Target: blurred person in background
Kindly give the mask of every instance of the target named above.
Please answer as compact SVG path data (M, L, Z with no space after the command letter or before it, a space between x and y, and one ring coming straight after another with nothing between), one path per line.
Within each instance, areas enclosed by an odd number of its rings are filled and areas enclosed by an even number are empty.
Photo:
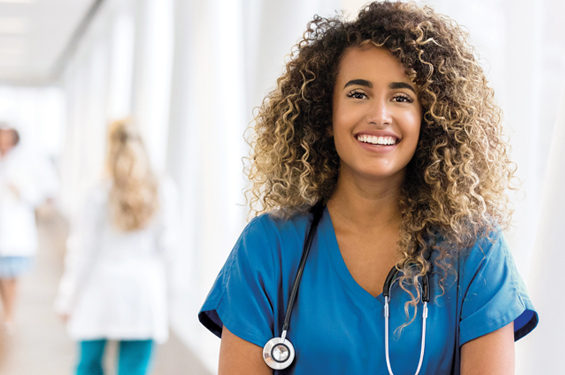
M170 263L174 256L177 234L174 228L176 224L177 191L169 179L157 179L150 167L147 153L139 134L129 120L121 120L110 125L106 163L107 177L91 188L76 223L71 224L71 233L69 239L64 271L55 305L57 311L67 323L68 334L78 342L79 358L76 370L77 375L92 375L103 374L102 359L107 340L119 341L118 375L141 375L148 374L155 343L165 342L168 336L168 276L170 272Z
M4 328L9 335L14 334L15 305L18 288L18 278L31 268L33 257L37 250L38 245L37 230L35 218L35 209L48 198L52 198L55 194L56 186L56 176L52 167L43 159L38 157L34 150L27 150L20 146L20 135L16 129L3 124L0 128L0 294L4 311L3 320Z

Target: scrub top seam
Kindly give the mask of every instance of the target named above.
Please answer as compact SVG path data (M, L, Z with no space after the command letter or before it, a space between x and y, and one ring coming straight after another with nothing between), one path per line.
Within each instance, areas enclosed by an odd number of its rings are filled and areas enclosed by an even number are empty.
M515 274L511 272L511 284L514 289L515 293L517 296L520 302L526 308L526 304L523 300L519 285L515 278ZM503 248L504 252L505 258L504 258L507 264L514 261L513 260L513 259L509 257L509 250L505 247Z
M229 281L232 275L233 269L235 265L235 260L236 258L235 253L239 251L241 247L241 242L242 241L238 240L235 245L234 249L228 258L229 265L225 271L224 276L222 282L222 288L221 292L218 297L216 305L216 311L219 317L218 311L222 305L222 303L227 291ZM243 238L248 231L249 226L247 226L242 233L241 237ZM224 325L224 321L221 319L222 325ZM253 220L249 223L251 224Z
M267 227L264 220L258 220L260 223L264 233L268 247L267 248L269 252L269 258L271 262L271 270L277 270L277 263L280 268L280 277L276 281L280 287L272 291L274 295L270 295L266 289L265 293L273 313L273 327L271 327L272 331L276 332L277 328L275 322L277 321L278 309L278 293L279 289L284 294L284 288L283 286L284 282L282 265L283 263L282 259L285 255L284 251L282 251L283 245L283 239L279 228L275 226L276 229L272 235L276 236L277 248L281 250L276 254ZM274 258L276 255L281 262L276 262ZM285 301L283 303L283 311L286 311ZM274 223L273 218L269 217L273 225Z
M225 293L230 279L232 274L235 263L235 254L234 256L230 256L230 263L226 273L226 277L224 278L223 283L222 298ZM239 251L240 247L239 242L236 249L233 250L238 251Z

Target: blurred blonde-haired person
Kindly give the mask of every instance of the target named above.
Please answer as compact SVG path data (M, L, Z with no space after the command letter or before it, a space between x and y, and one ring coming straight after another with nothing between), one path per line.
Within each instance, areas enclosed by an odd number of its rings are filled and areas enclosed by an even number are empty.
M164 342L168 336L167 302L168 278L171 261L174 257L177 234L177 191L169 179L157 179L151 168L143 142L129 119L110 124L106 160L107 176L90 190L78 221L71 228L65 264L65 271L61 280L55 307L57 311L67 322L67 328L70 336L79 343L79 358L76 370L77 375L103 374L102 359L107 340L119 341L118 375L140 375L149 373L155 343Z

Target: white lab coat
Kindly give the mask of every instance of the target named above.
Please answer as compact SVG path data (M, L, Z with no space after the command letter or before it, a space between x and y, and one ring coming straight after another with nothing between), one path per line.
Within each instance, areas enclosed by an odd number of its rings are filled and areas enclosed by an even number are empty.
M71 230L65 262L65 271L60 283L55 309L60 313L70 315L67 327L70 337L75 340L87 340L104 338L116 340L137 339L153 339L158 342L165 342L168 336L168 278L177 243L177 192L171 180L165 178L159 185L159 210L147 228L130 232L119 231L112 224L108 208L109 181L103 182L94 187L88 195L86 204L76 225L71 224Z
M47 197L55 195L56 185L56 174L45 158L38 157L33 151L22 149L21 146L16 146L0 159L0 256L32 256L36 253L38 244L35 216L35 208L44 201ZM10 184L17 189L18 195L10 189Z

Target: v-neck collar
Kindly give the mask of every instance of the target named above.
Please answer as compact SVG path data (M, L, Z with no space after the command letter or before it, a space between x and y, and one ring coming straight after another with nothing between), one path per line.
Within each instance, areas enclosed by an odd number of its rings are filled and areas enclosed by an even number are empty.
M333 223L328 209L326 205L318 230L322 232L322 236L325 241L326 248L334 266L337 274L347 288L356 298L358 300L362 301L369 306L375 309L384 307L384 297L382 293L375 297L357 283L351 274L345 263L338 244Z

